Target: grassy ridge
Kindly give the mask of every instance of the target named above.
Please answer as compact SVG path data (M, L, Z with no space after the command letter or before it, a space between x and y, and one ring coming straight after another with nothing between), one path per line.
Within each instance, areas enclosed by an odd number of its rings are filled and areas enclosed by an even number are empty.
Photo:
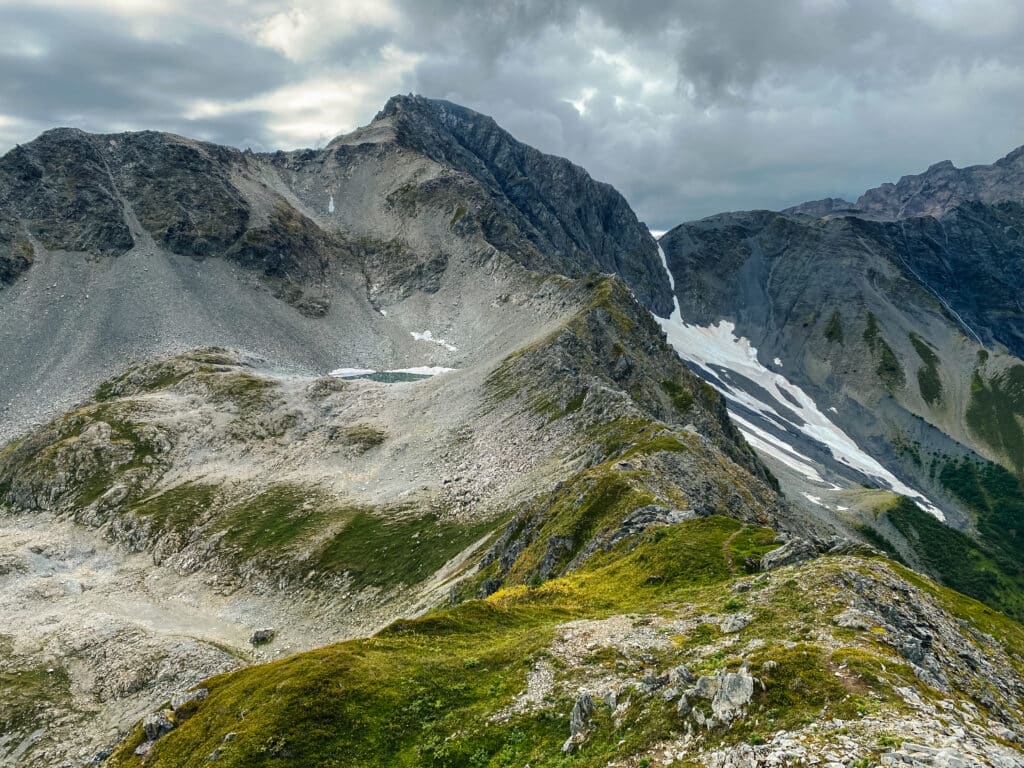
M413 620L397 622L373 638L348 642L208 680L210 696L171 733L158 741L144 763L132 753L143 737L139 730L110 758L110 767L188 768L205 765L217 750L217 765L252 768L296 766L350 767L372 765L460 768L514 766L595 768L639 754L680 733L681 722L671 702L632 694L636 703L617 715L599 700L587 741L571 757L561 752L574 699L558 686L533 708L510 709L537 663L546 662L560 676L582 673L597 678L628 666L628 659L610 647L596 648L579 669L567 667L550 649L569 621L627 615L635 628L682 611L698 619L691 629L680 629L669 646L651 650L637 672L684 663L698 675L739 667L742 641L757 637L767 641L743 653L765 685L757 688L749 718L704 733L705 743L757 743L773 730L798 728L831 717L851 719L904 708L897 686L921 687L909 667L875 634L833 628L824 618L841 610L849 596L839 586L843 573L868 567L865 561L821 559L770 581L749 581L743 564L774 548L774 532L714 516L645 532L636 548L600 554L568 576L533 587L521 585ZM1016 649L1024 644L1021 628L972 601L902 569L917 584ZM755 617L734 651L720 644L721 629L699 617L746 610ZM741 592L728 588L738 578L751 585ZM823 643L823 630L834 638Z
M773 548L774 533L722 518L709 518L654 532L635 551L597 556L585 570L535 588L516 587L408 622L399 622L373 638L345 643L210 680L211 695L196 715L158 743L146 765L173 766L201 765L218 746L224 750L217 763L230 766L354 766L377 765L407 766L559 765L568 762L559 749L567 734L566 716L573 701L555 701L540 711L499 720L490 717L522 690L530 666L552 640L559 624L577 617L658 609L668 601L706 595L706 588L743 574L735 564ZM623 734L632 748L668 732L673 722L667 711L653 713ZM614 753L620 736L609 733L579 765L598 765ZM111 759L114 766L141 765L132 752L142 738L139 732ZM228 731L238 736L227 745L221 742Z

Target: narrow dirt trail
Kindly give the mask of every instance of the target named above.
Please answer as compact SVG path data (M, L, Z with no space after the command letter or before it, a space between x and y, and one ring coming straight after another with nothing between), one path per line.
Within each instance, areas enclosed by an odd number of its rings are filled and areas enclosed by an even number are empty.
M731 544L738 534L745 530L747 526L744 525L732 533L723 541L722 548L722 553L724 558L731 573L737 573L737 569L730 551Z

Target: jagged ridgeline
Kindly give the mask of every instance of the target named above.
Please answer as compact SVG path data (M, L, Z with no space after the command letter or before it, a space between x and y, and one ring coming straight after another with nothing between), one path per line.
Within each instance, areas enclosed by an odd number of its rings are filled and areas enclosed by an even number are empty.
M948 588L980 592L969 568L954 585L938 556L979 544L890 492L861 489L891 530L797 506L731 418L720 392L687 369L663 320L673 310L673 289L654 240L619 194L570 163L519 144L487 117L446 102L396 96L370 124L319 149L258 155L157 133L98 136L58 129L0 158L0 365L5 444L0 453L0 758L16 765L201 766L531 766L837 764L1016 765L1021 759L1024 629L1007 617ZM881 312L854 331L841 311L829 324L829 338L858 341L893 382L924 381L931 402L946 402L950 390L932 334L914 332L924 375L909 374ZM986 548L999 578L982 598L1010 612L1018 607L1012 573ZM992 403L1014 389L995 353L978 373ZM949 464L966 499L971 478L991 489L990 468L955 455ZM1006 508L987 490L977 499L979 520L1001 521ZM945 587L878 553L945 577Z
M1024 240L1024 149L1018 149L992 165L958 169L947 162L865 193L856 203L833 199L808 203L780 212L760 211L725 213L675 227L660 240L678 289L683 321L756 348L756 361L745 368L707 354L693 366L728 396L734 415L746 421L745 433L764 448L791 501L824 519L839 519L894 556L1020 619L1024 614L1024 360L1024 309L1021 304ZM863 485L916 493L919 506L864 490ZM849 449L837 464L837 450L853 446L882 466L873 468ZM907 488L880 480L883 466Z

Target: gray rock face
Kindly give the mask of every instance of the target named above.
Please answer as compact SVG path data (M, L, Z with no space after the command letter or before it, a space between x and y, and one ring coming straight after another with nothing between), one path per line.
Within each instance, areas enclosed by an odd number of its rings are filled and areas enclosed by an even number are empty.
M204 688L198 688L192 691L176 694L171 698L171 709L176 710L188 704L202 702L208 697L209 693L208 689Z
M675 227L660 240L674 278L684 322L705 326L733 323L735 337L748 339L762 366L797 386L862 449L905 484L929 499L955 528L971 530L975 515L940 474L945 462L961 458L992 461L1019 475L1024 467L1024 402L1015 395L1024 375L1024 308L1020 276L1024 274L1024 147L992 165L957 170L947 162L866 193L855 204L840 200L815 201L780 212L758 211L725 213ZM828 446L802 431L803 418L786 402L736 372L711 365L698 372L723 392L730 387L765 403L783 417L784 427L739 404L735 413L842 482L872 485L878 482L837 461ZM914 556L915 545L891 526L881 533L917 568L928 567ZM784 489L798 504L803 497L799 479ZM811 514L829 515L827 505L811 499Z
M677 705L677 712L681 717L692 716L699 726L709 728L719 725L728 724L744 715L754 695L756 680L749 673L748 667L745 663L737 672L729 672L723 669L713 676L703 676L697 679L695 684L682 694ZM695 709L693 703L701 700L710 703L711 716L700 709Z
M466 329L460 342L480 348L486 329L490 298L474 308L471 295L483 275L503 288L503 305L529 270L580 277L596 272L618 272L644 305L662 313L671 308L671 294L652 236L616 191L565 160L545 155L516 141L485 116L442 102L396 97L372 124L317 150L255 154L156 132L94 135L71 129L51 130L0 159L0 369L13 372L0 380L0 440L73 404L125 364L201 346L243 348L279 366L323 373L342 364L385 367L456 363L454 350L442 360L425 360L428 343L411 353L409 333L441 323ZM385 322L381 311L415 296L425 299ZM616 375L628 381L631 360L624 358ZM452 307L454 295L470 299Z
M766 571L788 565L805 561L817 556L820 551L820 547L810 540L799 537L793 537L777 548L769 552L762 557L760 564L760 569Z
M174 729L175 725L173 718L173 712L169 709L148 714L143 721L143 731L148 741L155 741L167 733Z
M926 216L939 217L967 203L980 203L984 205L995 205L1009 202L1024 203L1024 147L1019 147L991 165L981 165L958 169L948 160L934 164L921 174L904 176L898 182L884 184L863 194L858 200L855 207L864 213L894 220Z
M499 250L517 253L533 268L551 268L567 274L584 274L589 271L611 272L623 276L641 302L660 315L672 311L671 292L660 265L656 244L622 197L611 186L592 180L585 170L564 159L546 155L515 140L492 119L449 102L410 96L395 96L377 116L377 120L392 120L400 143L479 180L494 196L494 212L488 212L483 223L487 239Z
M49 249L118 256L135 246L130 224L134 219L157 244L172 252L195 258L228 257L267 276L310 282L321 279L333 261L354 259L359 250L371 270L403 271L393 261L415 259L411 252L389 252L364 240L357 244L297 209L287 190L271 190L262 179L275 164L294 174L336 160L348 137L342 137L325 150L261 156L157 132L93 135L71 129L56 129L0 158L0 277L7 282L32 264L30 234ZM486 242L531 268L577 276L594 271L620 273L643 303L659 313L671 310L671 296L654 240L619 193L566 160L544 154L515 140L490 118L450 103L415 97L393 97L375 119L392 128L386 154L414 151L448 173L434 180L430 194L440 199L448 194L442 187L475 192L476 200L464 200L449 226L455 235L480 229ZM445 269L445 258L420 263L407 277L414 280ZM392 202L407 215L416 215L417 208L398 204L409 201L410 189L402 187ZM337 199L338 205L363 206L366 202ZM323 177L321 187L331 185L331 178Z
M570 735L575 736L584 731L590 718L594 711L595 706L593 701L589 694L583 693L577 700L570 715Z

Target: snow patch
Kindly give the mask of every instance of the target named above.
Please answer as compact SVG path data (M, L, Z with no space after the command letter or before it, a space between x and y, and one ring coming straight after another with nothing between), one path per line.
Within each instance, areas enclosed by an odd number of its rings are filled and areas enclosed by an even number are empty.
M827 507L822 501L821 497L816 496L806 492L803 492L802 495L806 498L813 503L818 506Z
M331 195L329 200L328 209L328 214L333 214L335 211L335 204L333 195Z
M346 378L360 376L375 373L375 369L347 368L338 368L329 373L330 376L340 378Z
M782 367L783 363L779 357L775 357L773 361L774 365L779 366L777 367Z
M420 332L414 331L410 332L413 338L418 341L424 341L436 344L443 347L451 352L457 352L459 348L445 339L435 338L430 330Z
M944 521L944 514L922 494L906 485L862 449L818 408L816 404L802 389L788 381L785 377L764 367L757 359L757 349L744 337L736 337L734 324L724 320L713 326L704 327L686 324L682 319L678 300L675 296L674 283L664 252L659 245L659 253L673 290L674 310L669 318L654 317L665 332L669 342L681 357L710 373L718 367L728 369L758 384L778 401L796 413L802 423L792 423L772 405L761 401L746 391L728 388L721 392L730 406L741 406L788 429L794 429L828 448L836 460L874 479L894 492L910 497L922 508ZM731 407L731 415L749 442L816 482L825 482L803 456L777 438L736 416Z
M406 374L424 376L432 376L453 371L457 369L438 366L421 366L417 367L384 370L353 368L339 368L331 371L328 375L338 378L351 378L381 373L388 374Z

